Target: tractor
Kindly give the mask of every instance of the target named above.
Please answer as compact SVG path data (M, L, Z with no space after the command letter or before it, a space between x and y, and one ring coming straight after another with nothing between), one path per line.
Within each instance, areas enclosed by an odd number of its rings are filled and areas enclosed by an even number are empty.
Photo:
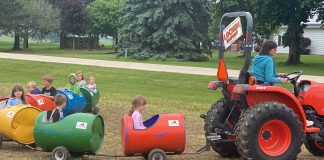
M289 160L296 159L301 150L301 146L305 144L307 150L315 156L324 156L324 85L311 80L305 80L297 81L303 72L297 71L284 75L293 85L294 91L289 91L288 89L278 86L263 84L258 84L255 78L252 74L248 72L251 60L253 23L252 15L247 12L233 12L224 14L221 20L220 25L219 44L217 81L213 81L209 83L208 88L222 91L223 97L215 102L206 114L201 115L205 123L204 127L207 145L223 157L241 157L242 159L257 160L264 160L268 159L281 160ZM223 31L227 22L236 17L245 17L247 26L246 25L245 41L243 45L244 49L245 62L239 74L238 78L229 78L225 63L224 56L225 49L224 44Z

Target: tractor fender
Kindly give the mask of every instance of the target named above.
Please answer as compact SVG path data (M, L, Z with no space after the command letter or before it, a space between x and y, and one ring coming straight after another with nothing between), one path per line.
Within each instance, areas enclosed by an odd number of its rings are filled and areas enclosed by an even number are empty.
M299 119L302 124L304 132L306 132L306 126L307 128L306 121L306 117L303 109L297 98L295 97L293 93L284 88L275 86L264 86L257 85L253 86L249 86L245 93L247 103L250 107L260 103L267 102L276 102L284 104L288 107L292 109L294 113L298 115Z

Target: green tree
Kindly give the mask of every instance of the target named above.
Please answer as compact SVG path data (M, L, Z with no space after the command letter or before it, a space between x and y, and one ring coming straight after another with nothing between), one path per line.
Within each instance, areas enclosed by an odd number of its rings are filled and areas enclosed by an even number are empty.
M214 34L213 35L213 36L218 35L219 29L219 25L221 18L222 17L224 13L230 12L243 11L249 12L253 14L254 22L254 29L256 36L268 39L275 33L277 32L279 27L275 24L270 21L267 21L265 17L262 17L265 15L260 15L263 9L262 2L254 0L247 0L243 1L237 0L218 0L213 3L213 10L212 17L210 25L210 33ZM242 20L244 24L244 19L242 19Z
M58 28L58 23L57 17L58 19L57 13L46 0L27 0L29 1L21 0L1 0L0 4L2 7L0 14L2 18L0 26L2 31L7 34L14 34L15 38L13 50L20 50L20 38L22 35L25 39L24 48L28 46L28 39L29 35L35 36L38 35L44 35Z
M89 27L89 33L97 35L106 36L110 36L114 38L115 44L115 52L117 52L117 48L116 45L118 45L118 31L121 27L121 23L120 23L119 19L122 15L121 9L125 2L124 0L97 0L90 4L88 8L89 15L91 20L91 24Z
M53 8L51 4L47 1L41 0L30 0L28 1L24 1L23 4L24 2L23 8L24 18L20 23L22 31L21 32L24 39L24 45L23 43L24 49L29 48L28 46L28 42L29 36L36 37L36 36L41 37L48 34L59 30L59 23L60 21L59 12Z
M90 19L88 14L86 10L86 4L88 4L80 0L65 0L62 2L53 1L52 3L56 3L58 7L62 6L61 11L61 25L60 44L60 48L66 48L67 40L67 35L69 34L73 34L73 36L78 35L85 35L87 30L87 28L90 22Z
M20 21L22 21L24 19L24 15L22 11L23 5L17 0L2 0L0 3L1 8L0 13L1 17L0 28L2 30L2 34L13 34L15 38L13 48L13 50L20 50L20 36L21 32Z
M319 18L323 23L324 16L320 16L324 13L323 5L324 7L323 0L288 0L284 1L280 0L247 0L243 1L235 0L219 0L217 4L218 13L220 13L218 17L222 16L223 13L237 11L248 11L253 14L254 20L255 33L262 36L264 38L270 38L273 33L277 32L277 29L283 25L287 25L288 27L283 37L283 42L285 46L289 46L289 54L287 64L300 64L300 51L301 53L300 45L304 31L305 25L301 24L308 22L309 18L311 18L317 13L320 15Z
M259 19L263 19L263 21L267 22L271 22L274 26L278 26L287 25L288 27L283 37L283 42L285 46L289 46L289 54L287 64L300 64L300 58L301 50L300 46L305 27L307 26L302 24L305 23L316 14L316 11L321 10L323 6L323 0L291 0L287 1L273 0L262 0L257 2L258 6L260 6L260 10L257 13L260 15ZM272 7L265 7L270 6Z
M183 0L179 1L169 0L127 0L122 10L125 14L121 19L123 26L119 31L119 47L123 49L127 48L130 54L143 54L147 53L156 54L168 54L172 56L181 54L186 56L191 55L195 56L200 54L200 42L205 42L209 41L208 34L208 25L210 17L211 3L209 0L203 0L199 1L195 0Z

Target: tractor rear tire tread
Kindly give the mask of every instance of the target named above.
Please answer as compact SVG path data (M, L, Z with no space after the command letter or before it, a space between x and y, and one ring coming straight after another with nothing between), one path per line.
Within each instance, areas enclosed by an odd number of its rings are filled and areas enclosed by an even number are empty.
M237 149L240 154L242 159L256 160L265 159L270 159L261 149L258 144L258 133L260 129L267 121L275 119L280 119L287 123L291 131L292 137L291 143L289 147L286 152L279 156L275 157L271 157L271 159L278 160L291 160L296 159L297 155L301 152L301 147L305 139L305 135L302 129L302 125L297 115L293 111L292 109L282 104L275 102L266 102L264 103L258 104L250 108L246 109L244 113L242 113L235 132Z
M315 156L324 156L324 149L323 149L320 148L315 145L315 141L311 139L309 135L307 135L307 138L305 143L304 143L307 150ZM324 148L324 146L322 147Z
M216 119L222 116L219 116L223 113L227 106L225 106L223 105L227 102L226 101L223 97L213 104L207 113L204 129L205 131L205 135L208 136L210 132L210 127L213 120L218 120ZM219 154L224 157L239 157L239 153L237 152L236 147L234 142L221 142L217 141L215 142L211 142L211 146L213 150Z

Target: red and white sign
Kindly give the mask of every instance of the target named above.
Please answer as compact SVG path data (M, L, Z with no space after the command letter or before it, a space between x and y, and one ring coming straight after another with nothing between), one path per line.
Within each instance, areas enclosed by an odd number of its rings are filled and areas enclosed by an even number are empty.
M243 35L241 22L240 17L238 17L228 25L223 31L223 36L225 49L226 49L237 40Z
M38 101L37 99L38 105L43 105L44 103L44 101L42 99L39 99Z
M15 113L13 111L9 111L7 114L7 117L12 118L13 118L13 117Z
M76 127L76 129L86 129L87 127L87 123L85 122L77 122Z
M168 120L168 125L171 127L179 127L180 126L179 121L180 120Z

